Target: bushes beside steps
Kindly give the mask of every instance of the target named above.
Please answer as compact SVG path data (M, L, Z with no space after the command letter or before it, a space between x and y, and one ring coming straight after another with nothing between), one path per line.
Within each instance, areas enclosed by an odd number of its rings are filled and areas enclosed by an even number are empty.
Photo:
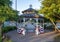
M12 30L15 30L17 28L14 26L10 26L6 27L3 27L2 29L2 33L4 33L8 32Z

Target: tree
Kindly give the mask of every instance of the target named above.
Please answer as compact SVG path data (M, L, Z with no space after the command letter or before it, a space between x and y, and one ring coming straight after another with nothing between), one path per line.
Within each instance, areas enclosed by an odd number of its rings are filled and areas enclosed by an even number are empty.
M6 5L11 6L12 5L12 1L8 0L0 0L0 5L2 6Z
M13 10L11 6L12 4L13 3L9 0L0 0L0 33L1 33L1 29L2 23L8 19L10 19L15 20L13 19L18 17L17 13L18 15L18 11L17 10ZM0 35L1 37L1 34Z
M43 0L42 2L42 6L40 10L39 9L39 13L44 14L45 17L51 21L55 28L55 30L59 30L58 29L55 23L54 22L58 19L60 19L60 0Z
M10 18L12 18L12 19L18 16L17 13L18 15L18 11L12 9L12 6L11 8L12 2L9 0L0 0L0 24L4 22L6 20Z

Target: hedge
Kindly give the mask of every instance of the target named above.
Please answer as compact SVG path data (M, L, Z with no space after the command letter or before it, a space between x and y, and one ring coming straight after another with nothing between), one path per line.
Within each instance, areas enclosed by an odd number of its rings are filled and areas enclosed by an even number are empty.
M2 29L2 33L4 33L8 32L12 30L15 30L17 28L14 26L10 26L6 27L3 27Z

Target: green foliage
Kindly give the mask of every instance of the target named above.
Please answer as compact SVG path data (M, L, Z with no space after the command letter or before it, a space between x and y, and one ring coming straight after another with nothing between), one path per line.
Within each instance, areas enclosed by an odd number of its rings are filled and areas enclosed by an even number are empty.
M9 0L0 0L0 27L4 21L9 20L13 20L17 19L18 15L17 16L18 12L17 10L13 10L11 6L12 4L13 3ZM6 27L2 28L2 34L4 32L8 32L8 31L16 29L16 27ZM1 39L2 38L0 34L0 42L2 42ZM1 26L0 28L1 29ZM0 31L1 33L1 30Z
M6 37L3 39L3 42L11 42L13 41L9 38L11 37L7 35L3 35Z
M12 20L16 20L14 19L18 17L17 13L18 15L18 11L12 9L11 4L12 4L10 0L0 0L0 22L3 22L8 19Z
M0 9L0 18L1 20L0 21L5 21L7 19L12 18L14 20L13 18L17 17L17 14L15 14L19 12L14 10L8 6L1 6Z
M54 21L59 18L60 18L60 0L43 0L42 3L42 7L39 11L39 13L44 14L45 17L49 19L50 18Z
M0 42L2 42L2 38L0 34Z
M53 30L54 30L54 26L53 25L49 25L51 26L46 27L46 29Z
M12 40L6 40L3 42L12 42Z
M54 42L60 42L60 35L59 35L54 38Z
M3 27L2 29L2 33L8 32L12 30L15 30L17 28L14 26L12 27L10 26L6 27Z
M11 42L13 41L9 38L7 37L2 41L5 42Z
M2 6L7 5L12 5L12 1L8 0L0 0L0 5L4 5Z

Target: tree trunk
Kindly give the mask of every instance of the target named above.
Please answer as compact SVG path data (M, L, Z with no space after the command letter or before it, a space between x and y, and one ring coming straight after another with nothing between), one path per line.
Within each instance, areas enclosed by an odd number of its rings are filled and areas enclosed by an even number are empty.
M55 31L59 32L59 30L52 19L50 19L50 20L54 26Z
M0 41L2 41L2 22L0 22Z
M1 30L2 32L1 28L2 30L2 23L0 21L0 33L2 33Z

